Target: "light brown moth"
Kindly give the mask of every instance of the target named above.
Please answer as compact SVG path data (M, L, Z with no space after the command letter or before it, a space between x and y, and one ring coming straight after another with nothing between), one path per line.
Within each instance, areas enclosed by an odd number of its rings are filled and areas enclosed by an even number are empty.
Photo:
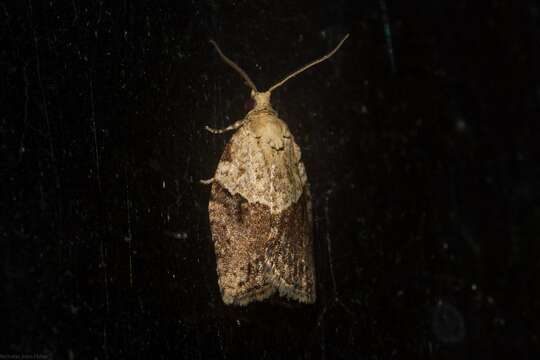
M224 150L213 178L201 182L212 185L208 211L217 264L218 281L224 303L229 304L245 305L253 301L262 300L275 294L304 303L313 303L316 298L315 266L313 257L312 216L310 188L301 156L301 152L287 126L270 104L270 93L293 77L332 56L348 37L348 33L330 53L309 63L272 86L266 91L260 92L244 70L223 54L215 41L210 41L222 59L239 73L251 89L251 96L255 103L254 107L244 118L223 129L205 128L216 135L231 130L236 130Z

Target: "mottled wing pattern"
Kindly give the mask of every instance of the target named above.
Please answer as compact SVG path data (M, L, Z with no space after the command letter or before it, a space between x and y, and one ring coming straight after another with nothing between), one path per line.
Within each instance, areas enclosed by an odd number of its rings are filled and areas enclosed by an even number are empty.
M280 213L271 213L269 206L249 202L239 194L232 194L217 180L212 186L209 213L217 264L218 280L223 300L227 304L236 304L243 305L255 300L262 300L277 292L281 295L303 302L311 303L315 301L315 279L313 259L311 201L308 182L306 182L303 193L297 201ZM230 160L231 142L225 148L221 161Z
M313 225L312 220L311 197L308 183L306 182L303 193L297 202L281 213L273 216L269 239L267 241L264 260L273 286L279 291L280 295L306 303L314 303L316 298L312 234Z
M271 295L274 291L273 287L269 280L264 266L265 246L267 235L270 231L271 215L268 207L258 204L250 204L240 195L231 195L219 182L215 182L212 187L209 209L210 222L215 250L217 264L218 280L223 300L227 304L235 303L242 305L256 299L261 300Z

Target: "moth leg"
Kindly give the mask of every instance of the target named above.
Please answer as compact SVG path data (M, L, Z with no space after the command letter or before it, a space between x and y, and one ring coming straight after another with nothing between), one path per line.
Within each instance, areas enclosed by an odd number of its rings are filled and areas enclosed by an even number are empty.
M208 179L201 179L199 180L201 184L208 185L212 184L215 180L213 176L212 178Z
M247 120L247 118L243 118L245 119L239 120L225 128L221 129L217 129L209 127L210 126L205 126L206 130L214 134L220 134L228 131L235 130L241 127Z

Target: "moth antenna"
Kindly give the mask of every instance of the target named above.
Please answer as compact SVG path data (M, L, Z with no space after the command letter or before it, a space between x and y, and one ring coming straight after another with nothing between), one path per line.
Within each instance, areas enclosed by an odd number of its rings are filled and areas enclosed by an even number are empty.
M266 91L271 92L288 81L288 80L292 78L313 66L330 58L342 45L349 36L347 33L342 40L338 44L331 52L307 64L301 68L288 75L280 81Z
M249 77L246 72L230 59L222 53L222 51L214 40L209 40L209 41L215 48L222 60L229 65L239 73L244 79L246 83L253 91L258 92L257 88L253 82Z

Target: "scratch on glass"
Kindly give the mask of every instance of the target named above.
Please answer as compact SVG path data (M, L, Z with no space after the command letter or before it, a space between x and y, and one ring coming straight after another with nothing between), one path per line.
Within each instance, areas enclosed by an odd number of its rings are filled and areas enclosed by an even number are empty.
M386 43L386 47L388 54L390 62L392 72L396 72L394 54L392 39L392 34L387 9L386 0L381 0L379 1L384 30L384 34Z
M100 245L100 265L103 269L104 282L105 288L105 295L106 313L108 314L110 311L109 297L108 284L108 272L105 258L106 256L105 252L105 248L103 238ZM107 323L108 322L104 321L103 326L103 348L105 352L105 358L108 359L107 335Z
M327 248L328 256L329 270L330 272L333 290L333 297L330 303L325 305L318 318L317 325L319 328L329 308L337 305L343 308L348 314L352 318L354 318L354 313L339 298L336 283L333 264L332 249L332 245L330 233L329 201L332 191L331 189L326 192L324 199L325 203L324 208L324 216L326 224L326 232L325 236ZM322 335L324 337L324 331Z
M25 139L26 133L28 126L28 105L29 97L28 90L29 86L27 72L27 63L23 68L23 76L25 87L24 115L23 118L23 128L20 140L19 151L19 163L22 159L22 157L26 150L25 145Z
M125 175L126 181L126 199L127 217L128 233L126 239L128 243L129 263L130 285L130 287L133 287L133 282L132 259L132 242L133 236L132 238L131 215L131 204L129 188L129 184L127 175L127 171L125 168L126 177Z
M93 80L91 74L89 74L90 90L91 115L92 130L94 139L95 153L96 169L98 188L101 193L100 165L99 150L97 136L96 122L95 113L95 104L94 97Z
M28 15L31 31L32 31L34 47L36 56L36 71L40 89L42 99L43 109L46 126L49 149L52 168L53 168L56 188L59 189L60 187L60 181L56 164L55 152L52 133L48 111L47 101L45 91L42 80L41 75L41 69L39 53L38 40L33 23L33 10L31 1L29 0L28 3Z

